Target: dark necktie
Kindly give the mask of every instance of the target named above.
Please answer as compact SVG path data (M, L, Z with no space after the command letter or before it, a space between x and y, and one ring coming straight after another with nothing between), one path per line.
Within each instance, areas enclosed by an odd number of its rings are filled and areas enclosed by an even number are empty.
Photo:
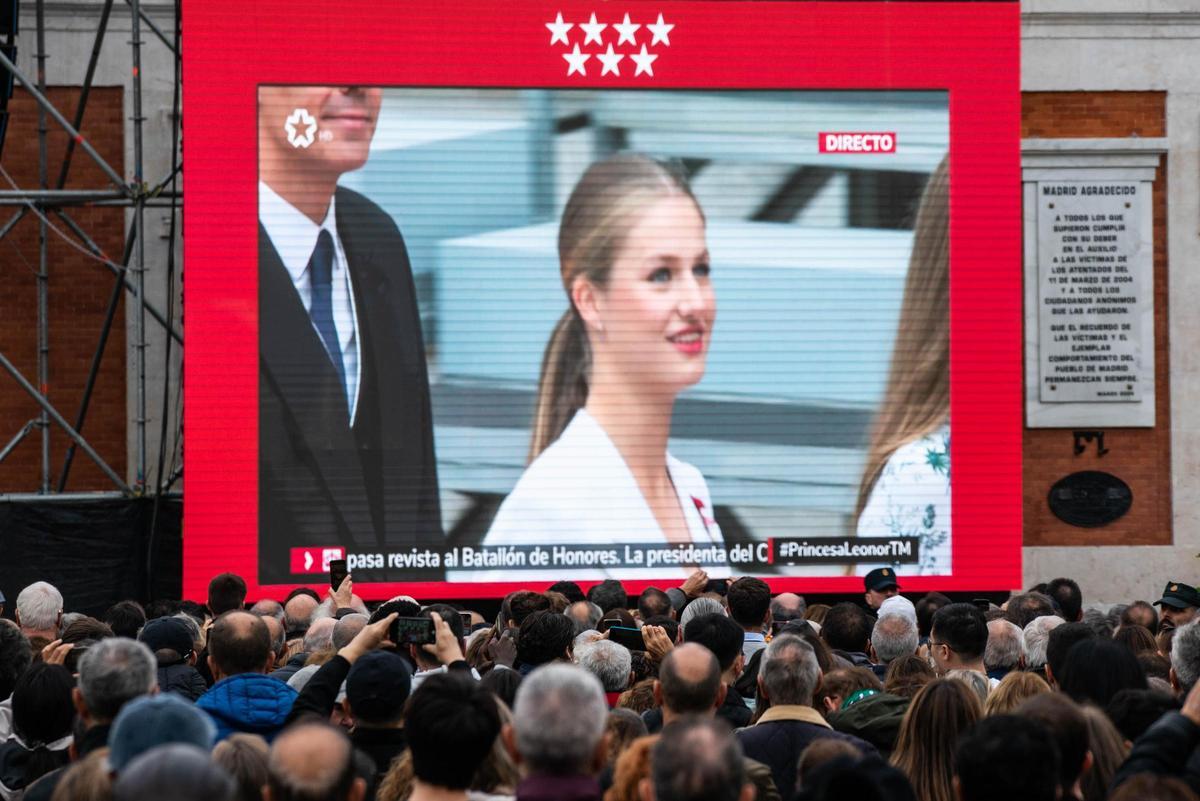
M321 338L345 392L345 375L342 353L333 316L332 303L332 271L334 255L334 244L330 233L323 229L320 233L308 266L311 282L311 299L310 316Z

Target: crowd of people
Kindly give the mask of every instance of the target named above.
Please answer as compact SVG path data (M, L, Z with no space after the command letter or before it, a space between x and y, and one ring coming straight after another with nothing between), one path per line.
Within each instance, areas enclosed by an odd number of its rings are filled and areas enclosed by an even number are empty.
M509 594L490 623L474 612L402 596L368 606L354 592L351 577L323 597L308 588L248 605L245 581L230 573L212 578L206 600L115 603L100 620L70 611L56 587L40 581L19 592L13 621L0 619L0 795L2 801L95 801L169 798L173 801L428 801L455 799L540 801L716 801L851 799L858 801L1141 800L1197 801L1200 782L1200 591L1171 581L1156 601L1086 609L1077 583L1062 577L1014 595L1005 604L955 603L939 592L908 600L887 568L866 575L864 603L813 604L753 577L711 581L699 570L678 587L650 588L633 597L614 579L583 589L571 581Z

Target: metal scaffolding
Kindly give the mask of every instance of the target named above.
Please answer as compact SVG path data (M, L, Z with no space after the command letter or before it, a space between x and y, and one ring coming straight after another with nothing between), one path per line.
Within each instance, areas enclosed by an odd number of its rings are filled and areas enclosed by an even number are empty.
M41 442L41 463L38 495L65 500L78 497L64 492L76 451L81 450L113 484L113 492L126 497L168 494L181 473L181 467L165 474L171 390L178 392L179 375L171 376L172 348L182 349L183 339L175 318L177 220L182 208L180 134L180 0L175 0L173 30L164 32L143 9L141 0L124 0L130 17L131 116L126 131L132 133L131 178L126 179L97 152L81 128L115 2L104 0L77 102L71 120L47 98L45 0L36 0L34 31L36 74L31 80L4 51L0 49L0 76L7 69L38 105L38 186L18 187L4 171L0 207L14 210L0 215L0 239L4 239L27 214L38 218L39 248L37 271L37 378L31 381L0 349L0 365L39 406L40 413L0 447L0 462L27 436L38 431ZM108 269L113 278L105 319L97 340L78 409L72 414L55 406L48 396L50 365L48 302L50 286L49 238L58 236ZM131 311L134 407L133 480L129 482L107 463L84 434L89 406L122 294L134 301ZM171 168L166 176L149 183L144 176L142 37L143 25L169 49L174 66ZM148 482L147 423L147 325L162 326L166 348L159 445L154 482ZM145 213L148 208L170 209L166 267L166 297L158 304L146 294L147 260ZM130 208L132 221L124 234L125 248L119 261L111 259L77 219L76 208L92 206ZM75 151L80 150L97 165L112 186L107 189L65 189ZM57 177L51 180L47 145L52 122L68 135L66 153ZM71 441L58 472L51 460L50 435L56 425Z

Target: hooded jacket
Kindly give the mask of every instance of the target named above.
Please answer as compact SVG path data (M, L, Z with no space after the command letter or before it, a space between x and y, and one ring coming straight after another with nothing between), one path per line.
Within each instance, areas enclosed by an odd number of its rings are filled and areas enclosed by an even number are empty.
M890 755L895 746L903 717L912 699L887 693L879 693L831 714L826 718L834 730L857 737L874 745L885 759Z
M192 702L197 701L208 689L207 685L199 672L193 667L184 662L178 662L173 664L157 667L157 681L160 692L173 692Z
M282 728L297 696L296 691L285 683L263 674L239 674L219 681L197 701L197 706L211 716L218 729L218 742L237 732L262 735L269 743Z

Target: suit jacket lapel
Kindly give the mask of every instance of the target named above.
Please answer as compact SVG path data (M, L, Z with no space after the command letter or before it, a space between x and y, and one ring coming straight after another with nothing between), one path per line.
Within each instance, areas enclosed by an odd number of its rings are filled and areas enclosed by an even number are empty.
M283 405L292 417L288 426L293 438L292 447L303 453L325 488L346 529L360 545L374 545L375 541L361 464L350 427L344 390L292 282L265 229L259 226L259 342L261 369L280 395Z

